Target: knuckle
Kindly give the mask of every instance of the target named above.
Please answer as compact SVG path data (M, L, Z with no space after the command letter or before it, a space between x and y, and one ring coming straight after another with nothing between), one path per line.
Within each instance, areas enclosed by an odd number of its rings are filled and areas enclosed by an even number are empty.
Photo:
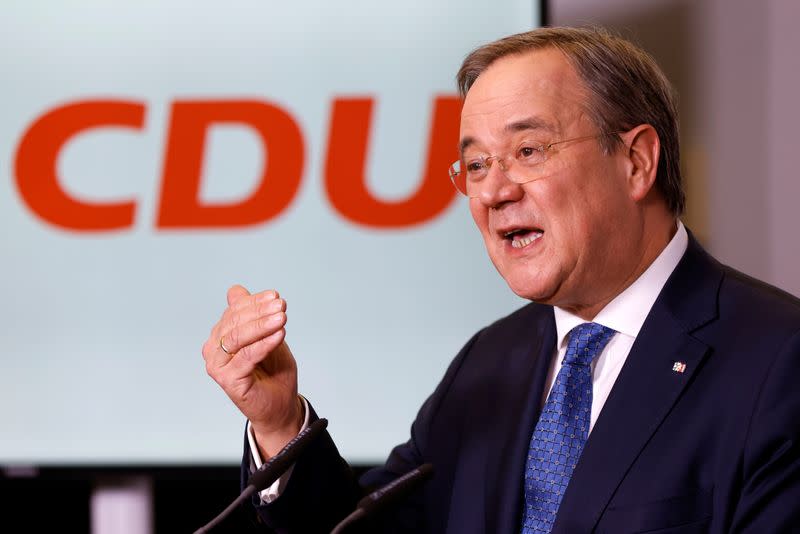
M278 347L285 337L285 328L281 328L275 332L271 337L270 335L271 341L271 345L273 346L273 350Z
M259 329L266 332L273 333L281 324L283 320L283 312L278 312L270 315L262 316L258 321L258 325Z
M268 336L260 340L260 344L266 352L270 352L276 348L280 343L282 341L285 334L285 328L280 328Z
M265 297L270 300L274 299L279 298L279 295L276 289L268 289L263 292L264 297Z
M224 381L224 374L223 370L219 367L210 362L206 362L205 368L207 375L220 385L223 385Z
M270 308L269 306L270 311L277 312L281 312L285 310L285 301L282 299L276 299L270 303Z
M239 357L246 361L251 362L255 361L257 358L257 354L254 345L249 345L244 347L237 353L237 357Z
M263 316L256 320L256 325L259 331L264 331L268 329L269 328L271 319L270 316Z
M241 286L233 286L228 290L229 302L231 304L235 304L247 296L247 293L243 293L237 290Z
M229 352L236 352L239 345L240 337L240 332L238 328L235 328L226 335L225 339L226 343L225 344Z
M212 360L214 354L218 347L219 340L215 337L209 337L203 345L201 352L204 360L208 361Z
M211 339L215 338L218 340L219 338L226 329L229 329L227 325L230 323L230 315L227 310L226 311L212 330Z

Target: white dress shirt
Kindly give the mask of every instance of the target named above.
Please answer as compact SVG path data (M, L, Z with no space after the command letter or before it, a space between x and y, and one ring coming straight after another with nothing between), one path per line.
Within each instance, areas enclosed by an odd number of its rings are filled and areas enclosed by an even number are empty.
M591 364L593 389L589 433L591 431L626 360L634 342L645 320L658 296L686 250L688 245L688 235L682 223L678 220L678 229L666 247L647 269L627 288L604 307L595 317L592 322L611 328L617 332L610 340L602 352ZM569 332L575 327L587 321L565 310L555 307L554 311L557 333L556 357L552 359L548 377L548 386L544 393L542 401L543 406L556 379L567 349Z
M270 486L259 493L262 502L269 503L275 500L281 493L285 487L293 471L294 464L288 468L286 472ZM259 453L251 423L248 420L247 429L247 436L252 458L251 471L254 471L262 466L264 463ZM309 416L310 410L306 399L300 395L304 412L304 419L299 433L306 429L309 425Z
M603 308L592 321L617 331L602 352L591 364L593 389L593 396L590 420L590 433L623 366L633 344L645 320L658 296L686 250L688 245L688 234L679 220L677 231L666 247L642 275ZM575 327L587 321L565 310L555 307L554 311L557 333L556 357L552 359L548 375L548 385L542 399L543 406L554 383L567 349L569 332ZM271 486L259 494L264 503L273 502L280 494L292 472L292 467ZM247 435L255 469L260 468L262 462L251 427L248 422ZM301 395L306 417L300 431L308 427L309 411L307 401Z

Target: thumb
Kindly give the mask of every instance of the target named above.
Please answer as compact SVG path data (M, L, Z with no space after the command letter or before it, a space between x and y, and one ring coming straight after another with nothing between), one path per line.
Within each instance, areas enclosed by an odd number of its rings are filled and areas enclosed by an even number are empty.
M236 300L242 297L250 294L248 290L242 286L237 284L230 287L227 292L227 302L230 307Z

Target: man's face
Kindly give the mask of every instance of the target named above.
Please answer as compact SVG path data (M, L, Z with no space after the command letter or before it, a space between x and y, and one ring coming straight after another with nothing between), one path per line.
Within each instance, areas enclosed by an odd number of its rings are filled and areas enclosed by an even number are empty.
M470 200L470 210L483 238L491 260L514 292L525 298L566 308L578 313L606 303L630 282L629 278L643 257L641 213L628 191L627 175L630 168L623 149L607 156L596 139L558 144L548 153L548 160L535 169L536 180L521 185L510 181L495 162L482 183L478 197ZM480 75L466 96L462 112L460 135L464 158L497 155L511 159L523 143L542 145L562 140L601 133L587 116L588 98L584 85L563 55L554 49L545 49L499 59Z

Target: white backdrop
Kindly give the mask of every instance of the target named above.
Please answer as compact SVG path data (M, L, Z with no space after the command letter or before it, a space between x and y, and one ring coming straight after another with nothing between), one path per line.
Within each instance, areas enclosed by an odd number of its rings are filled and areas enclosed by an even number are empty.
M311 400L349 461L380 462L395 443L405 440L417 408L435 386L453 356L474 331L521 305L491 266L463 199L457 198L420 223L383 229L350 221L331 204L323 180L334 98L372 98L374 102L365 173L374 197L395 201L414 193L424 174L434 97L455 95L454 75L465 54L478 44L538 25L538 2L458 0L379 2L308 0L301 2L171 2L8 2L0 6L0 216L3 222L0 321L4 333L0 379L0 464L173 464L239 462L244 419L205 372L200 347L225 306L225 289L238 282L253 290L277 288L288 301L288 341L298 361L301 391ZM275 218L240 227L163 228L158 215L172 105L193 100L250 100L280 107L298 126L302 136L303 164L298 193ZM113 230L76 230L43 215L35 202L47 202L47 177L38 174L39 152L21 169L19 147L32 125L45 114L68 104L97 100L132 101L142 112L139 126L88 129L68 139L55 158L58 181L66 196L88 203L134 203L133 221ZM222 123L208 130L202 166L201 204L236 204L253 194L263 170L283 156L265 149L255 131L245 124ZM437 177L447 182L446 165Z

